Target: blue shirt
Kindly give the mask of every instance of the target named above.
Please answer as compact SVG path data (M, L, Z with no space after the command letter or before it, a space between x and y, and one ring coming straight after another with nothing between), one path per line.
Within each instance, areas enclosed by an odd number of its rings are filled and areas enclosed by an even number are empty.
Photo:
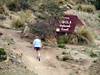
M33 42L33 46L36 47L42 47L42 44L40 39L35 39Z

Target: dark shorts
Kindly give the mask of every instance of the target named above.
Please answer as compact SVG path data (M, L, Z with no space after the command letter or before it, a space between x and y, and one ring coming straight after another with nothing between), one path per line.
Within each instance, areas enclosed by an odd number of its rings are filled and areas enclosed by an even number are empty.
M34 47L35 50L38 51L40 50L40 47Z

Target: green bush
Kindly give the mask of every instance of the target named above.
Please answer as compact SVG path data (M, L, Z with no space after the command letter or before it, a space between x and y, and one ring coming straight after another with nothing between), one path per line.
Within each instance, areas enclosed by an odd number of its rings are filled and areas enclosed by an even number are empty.
M60 36L57 40L58 46L60 48L65 48L65 44L68 42L68 38L67 37L63 35L64 36Z
M57 42L59 44L78 44L78 40L77 35L73 34L68 34L67 36L65 35L58 37Z
M65 44L58 44L58 47L61 48L65 48Z
M6 60L7 56L6 55L6 51L5 53L4 48L0 48L0 61Z
M68 38L67 37L63 35L64 36L60 36L57 41L58 44L66 44L68 42Z

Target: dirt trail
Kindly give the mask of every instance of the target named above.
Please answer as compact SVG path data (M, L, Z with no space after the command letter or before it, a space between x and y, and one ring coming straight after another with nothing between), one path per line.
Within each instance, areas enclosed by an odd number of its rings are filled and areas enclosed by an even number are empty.
M66 75L69 73L65 71L66 70L62 68L59 63L55 58L55 54L54 53L56 52L52 52L55 50L51 50L47 48L47 50L44 50L44 48L41 52L42 56L41 54L42 58L41 56L41 61L38 61L35 56L35 52L32 47L32 46L29 42L25 41L24 40L20 38L19 33L13 30L5 29L1 29L0 27L0 31L5 35L3 36L8 36L14 39L16 45L14 51L19 52L21 52L23 54L22 58L22 62L25 64L28 69L35 72L39 75Z
M10 47L12 48L11 49L15 51L23 54L22 58L22 62L25 64L28 69L35 72L36 74L41 75L70 75L70 74L74 69L77 70L79 69L80 70L79 68L84 67L84 66L72 64L66 64L66 62L64 67L64 65L62 66L61 62L56 59L56 54L59 54L61 50L58 51L58 48L56 48L46 47L41 50L41 61L39 61L36 59L36 55L34 54L36 54L32 47L32 44L31 44L23 39L20 38L19 33L19 32L14 30L4 29L0 28L0 33L1 31L4 35L2 36L4 36L8 37L6 36L13 38L15 42L15 48ZM84 70L82 74L82 72L79 73L79 75L84 75ZM77 48L77 46L70 46L73 48ZM85 73L85 75L88 75L88 73ZM85 66L88 65L87 63ZM67 65L67 70L66 68Z

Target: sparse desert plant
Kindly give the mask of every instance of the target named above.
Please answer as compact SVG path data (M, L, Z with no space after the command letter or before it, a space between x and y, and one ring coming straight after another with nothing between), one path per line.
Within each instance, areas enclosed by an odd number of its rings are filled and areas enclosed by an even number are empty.
M98 55L92 51L90 53L91 58L92 57L97 57Z
M65 35L58 37L57 42L59 44L78 44L78 39L76 34L68 34L67 36Z
M77 7L78 10L91 13L92 11L93 13L96 9L94 5L82 5L84 4L80 5L80 3Z
M90 45L94 44L94 34L90 32L92 31L88 29L90 28L88 28L85 26L82 27L80 27L77 32L76 32L73 34L68 34L67 36L65 35L58 37L57 42L59 44L73 44L86 45Z
M94 38L92 32L91 34L91 30L88 30L90 29L86 26L82 26L84 27L81 27L77 33L78 42L81 43L89 44L93 44L94 42Z
M70 53L68 52L64 52L61 54L56 56L57 59L61 61L68 61L66 60L70 61L68 60L73 60L73 59Z
M78 38L76 34L69 34L67 37L69 38L67 39L69 44L78 44Z
M4 49L5 48L0 48L0 61L6 60L7 56L6 57L6 53Z
M85 51L87 55L88 55L93 58L98 57L99 56L99 52L95 52L94 48L95 50L95 47L92 48L86 48L86 51Z
M31 10L26 10L24 11L20 11L18 14L22 22L29 22L29 21L33 20L34 16L33 18L33 14Z
M58 47L60 45L61 46L67 44L78 44L78 40L77 35L73 34L68 34L67 36L65 35L59 36L57 39Z
M35 12L35 14L39 20L44 20L45 19L46 20L51 17L57 17L63 15L63 12L65 8L61 8L58 6L60 6L57 1L58 0L54 1L56 0L37 0L33 2L31 8L32 6L32 8Z
M100 18L100 14L98 14L99 19Z
M21 29L19 28L23 27L24 23L19 19L15 20L12 22L12 27L17 29Z
M4 9L2 5L0 5L0 14L3 14L5 10Z
M57 41L58 47L63 48L65 48L65 44L68 43L68 36L67 38L64 34L63 36L59 36L57 39Z
M68 41L68 36L67 38L64 34L63 36L59 36L58 40L57 38L57 43L60 44L66 44Z
M48 22L44 21L40 22L39 22L31 26L30 25L30 29L31 33L39 35L42 39L49 38L53 36L54 36L55 32L54 31L54 26L49 24Z
M58 44L58 47L61 48L65 48L65 44Z
M5 0L5 2L9 10L13 11L17 11L20 10L20 5L19 1L21 0L11 0L9 1Z
M35 21L33 15L32 16L32 11L30 10L24 10L26 11L23 10L17 13L18 17L17 15L18 18L14 17L14 18L12 22L12 27L18 29L22 28L25 24L26 23L30 23L31 21Z
M30 0L11 0L7 1L9 0L3 0L5 1L1 1L6 4L9 9L9 10L14 11L20 11L22 9L28 9L30 6L31 5L27 2Z

